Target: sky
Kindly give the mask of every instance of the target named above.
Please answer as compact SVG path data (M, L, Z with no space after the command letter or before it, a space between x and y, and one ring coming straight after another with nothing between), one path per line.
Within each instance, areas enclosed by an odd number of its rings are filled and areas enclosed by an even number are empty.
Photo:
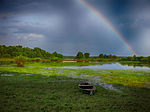
M56 51L57 52L67 56L76 55L78 51L85 52L90 52L91 55L96 56L101 53L106 54L112 54L120 56L132 56L134 52L131 52L131 48L138 56L150 56L150 0L0 0L0 45L5 45L10 46L17 45L21 45L25 47L31 47L29 48L39 47L51 53ZM119 32L119 34L123 36L122 40L115 31ZM100 17L97 13L101 13L105 18ZM91 6L94 10L87 6L87 4Z

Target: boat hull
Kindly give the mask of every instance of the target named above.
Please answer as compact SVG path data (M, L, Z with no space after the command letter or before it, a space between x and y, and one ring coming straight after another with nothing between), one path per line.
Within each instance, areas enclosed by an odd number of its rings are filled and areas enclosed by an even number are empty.
M93 95L95 93L96 87L88 83L82 83L78 85L78 88L83 91L83 92L88 93L91 95Z

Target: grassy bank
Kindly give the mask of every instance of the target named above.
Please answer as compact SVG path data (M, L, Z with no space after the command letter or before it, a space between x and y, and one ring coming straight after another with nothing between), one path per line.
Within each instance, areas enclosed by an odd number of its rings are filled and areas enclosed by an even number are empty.
M127 86L132 86L143 87L150 88L150 70L114 70L98 69L94 70L90 69L65 69L61 68L55 69L48 69L37 67L35 64L35 67L18 67L12 66L6 67L8 66L2 67L1 65L0 70L0 72L8 72L21 73L34 74L38 74L46 76L69 76L73 75L80 76L82 74L91 75L100 76L99 81L114 84L119 84Z
M80 91L78 90L77 85L81 82L85 82L82 80L78 79L74 79L61 76L50 76L50 77L39 75L30 75L26 76L17 74L19 75L13 76L1 76L0 79L0 103L1 103L0 107L0 111L12 111L10 112L17 111L31 111L38 112L43 111L58 112L75 112L80 111L84 112L91 111L98 112L102 111L109 112L134 112L132 111L148 112L150 109L150 105L149 107L150 101L150 89L134 87L129 87L125 86L117 85L118 88L122 88L123 93L118 93L114 91L108 90L105 89L99 86L95 86L97 87L97 92L92 96L87 95L89 94L84 94ZM13 74L15 73L10 73Z

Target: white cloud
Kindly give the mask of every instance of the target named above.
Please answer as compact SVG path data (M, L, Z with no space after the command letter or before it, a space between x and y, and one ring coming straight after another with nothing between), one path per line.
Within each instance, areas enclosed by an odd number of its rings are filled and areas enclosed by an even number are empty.
M44 38L44 35L40 34L38 34L30 33L28 36L28 37L33 38Z
M31 34L29 34L25 36L18 36L15 38L19 39L28 40L33 40L45 38L45 36L41 34L29 33Z

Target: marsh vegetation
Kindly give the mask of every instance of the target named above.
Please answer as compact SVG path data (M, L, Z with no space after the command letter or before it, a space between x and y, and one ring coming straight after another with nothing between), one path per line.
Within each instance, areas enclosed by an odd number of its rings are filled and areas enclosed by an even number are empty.
M49 73L44 72L44 70L39 74L25 74L27 71L21 69L23 68L19 68L20 70L15 72L1 72L0 81L1 85L0 94L1 99L0 102L1 103L0 108L1 111L53 111L75 111L109 111L115 112L118 111L122 112L135 111L141 111L148 112L150 109L149 103L150 105L150 90L147 86L143 87L133 84L129 84L129 86L125 86L121 84L117 84L118 82L114 82L117 83L113 85L116 89L122 91L120 92L104 88L103 86L96 85L97 91L94 96L89 96L88 94L84 94L78 90L77 86L79 83L88 81L88 79L73 78L65 77L69 74L63 74L64 76L59 74L60 70L56 71L56 70L49 71ZM92 73L88 71L80 71L78 75L82 73L82 75L86 73ZM35 71L34 69L27 72L29 73L33 72L37 73L37 68ZM9 76L2 76L3 73L8 74L12 74ZM78 71L72 71L72 73L76 73ZM144 80L140 80L142 85ZM71 70L65 70L65 72L70 71ZM100 71L103 72L109 72L107 71ZM122 77L121 79L116 79L121 81ZM23 74L18 73L22 72ZM14 76L11 75L14 74Z
M0 58L0 107L0 111L58 111L103 111L114 112L118 111L122 112L137 111L141 111L148 112L150 109L150 68L149 57L118 57L110 55L106 55L100 54L99 57L90 57L90 53L78 53L76 57L66 58L58 57L56 52L49 57L40 57L35 57L33 58L22 55L17 55L17 57L10 57L8 58L4 57ZM87 94L83 94L78 88L78 84L83 82L88 82L96 86L97 92L92 97ZM43 53L43 49L38 51ZM35 49L29 49L32 51Z

